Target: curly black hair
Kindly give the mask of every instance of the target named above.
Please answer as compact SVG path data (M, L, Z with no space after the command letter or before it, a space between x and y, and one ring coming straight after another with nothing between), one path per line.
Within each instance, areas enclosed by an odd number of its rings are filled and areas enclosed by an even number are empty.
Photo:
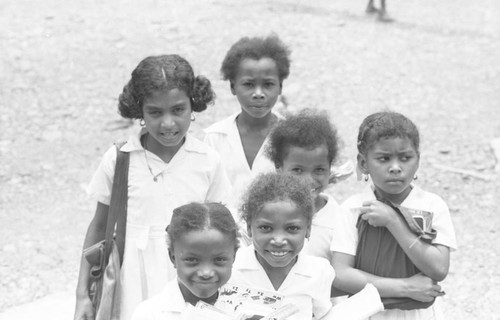
M242 38L231 46L224 59L220 70L224 80L234 81L237 75L238 69L241 61L247 58L258 60L262 58L267 57L275 61L278 69L279 80L282 81L288 77L290 70L290 49L281 41L277 35L272 34L264 38L260 37L244 37Z
M365 155L374 144L382 138L390 138L394 137L405 138L409 138L413 144L418 155L420 140L418 128L416 126L411 120L402 114L391 111L385 111L372 114L365 118L360 126L357 141L357 149L360 154Z
M168 246L171 250L175 242L179 237L191 231L195 231L209 229L215 229L228 236L230 240L234 243L236 250L238 247L238 240L239 236L238 227L230 211L222 203L201 203L193 202L174 209L172 218L170 223L166 229L168 236Z
M139 119L143 118L143 110L142 110L144 99L156 91L161 90L170 90L176 88L184 91L191 101L191 105L192 111L200 112L206 109L208 104L212 103L215 98L215 94L212 89L210 81L203 76L195 76L192 68L188 61L178 55L172 54L173 55L150 56L143 59L133 71L129 82L124 86L123 91L119 97L118 110L123 118Z
M243 198L243 203L241 207L242 218L249 227L252 221L255 217L262 209L266 203L278 201L292 201L303 213L307 221L308 226L311 225L314 209L313 198L309 184L303 178L286 173L273 172L269 173L261 174L254 179L249 186Z
M288 153L290 146L293 146L308 149L313 149L326 143L328 154L328 160L331 165L336 160L339 152L339 139L336 128L330 121L326 111L306 108L301 110L297 113L288 115L285 119L280 121L270 133L268 139L268 143L265 150L266 154L274 163L276 168L282 168L284 160Z

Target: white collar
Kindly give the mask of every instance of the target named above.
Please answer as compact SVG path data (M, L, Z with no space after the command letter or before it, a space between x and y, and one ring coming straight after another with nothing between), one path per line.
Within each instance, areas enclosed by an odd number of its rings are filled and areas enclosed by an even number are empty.
M240 270L257 271L262 270L264 271L262 266L259 262L256 257L256 253L253 245L247 246L249 247L238 249L241 250L241 255L237 261L235 261L235 266ZM290 271L290 272L295 274L300 275L311 278L316 275L311 271L314 269L309 262L302 253L299 253L298 258L296 262Z
M141 143L141 137L147 133L146 128L142 128L138 134L131 135L127 142L122 146L121 151L126 152L143 151L144 149ZM185 140L181 148L182 148L188 152L204 153L208 153L208 147L188 133L186 133Z
M234 134L234 130L237 129L236 119L241 113L242 112L237 112L222 120L210 126L203 131L206 133L219 133L223 134L230 135ZM276 116L278 120L282 120L285 118L279 113L277 113L273 110L270 112Z
M177 278L169 281L159 297L162 299L160 305L160 312L177 312L182 313L186 309L187 305L181 292Z

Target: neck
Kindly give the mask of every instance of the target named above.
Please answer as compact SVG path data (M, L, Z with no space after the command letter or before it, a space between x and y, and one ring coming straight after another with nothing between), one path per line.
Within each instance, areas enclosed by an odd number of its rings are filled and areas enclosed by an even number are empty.
M286 278L288 274L297 261L298 257L295 257L287 266L281 267L275 267L271 266L256 252L254 252L258 261L263 268L272 284L277 291Z
M149 133L145 133L141 139L142 144L145 149L153 153L165 162L168 163L175 155L180 148L184 143L186 138L184 137L181 143L177 145L172 147L168 147L161 145L158 141L151 137Z
M271 112L262 118L255 118L248 115L247 113L241 112L237 118L237 122L239 126L245 128L245 129L250 128L254 130L257 129L257 130L262 129L267 129L271 127L275 124L277 120L277 116Z
M185 302L189 303L194 306L200 301L202 301L212 305L215 303L218 297L218 292L217 292L213 295L211 297L205 298L201 298L195 295L187 288L181 283L179 281L179 287L184 298Z
M402 192L398 194L388 194L383 192L376 187L374 192L377 199L380 200L386 200L392 203L392 204L399 205L407 198L412 189L412 186L410 185Z
M322 209L322 208L326 205L327 201L323 196L319 195L315 198L315 213Z

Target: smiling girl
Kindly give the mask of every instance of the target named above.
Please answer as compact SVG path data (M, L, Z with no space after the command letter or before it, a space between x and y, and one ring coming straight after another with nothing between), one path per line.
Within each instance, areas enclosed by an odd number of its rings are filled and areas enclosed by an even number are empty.
M278 293L285 296L283 303L295 305L300 311L286 319L319 319L326 315L331 308L330 295L331 285L335 274L333 268L326 259L301 254L305 241L310 235L313 210L313 201L310 190L310 186L301 179L293 175L277 173L269 173L258 176L249 186L242 209L243 217L247 224L248 232L252 239L253 245L239 250L233 269L233 274L229 283Z
M186 319L190 306L194 306L200 301L213 305L218 297L219 288L227 282L230 277L233 263L238 245L238 237L237 226L231 213L225 206L219 203L190 203L174 210L171 222L167 229L168 235L168 248L169 256L177 272L177 278L167 284L161 293L141 303L134 313L133 320Z
M189 125L194 118L193 113L205 110L214 97L209 80L201 76L195 76L189 62L177 55L148 56L133 70L131 79L125 86L119 98L119 111L124 118L139 119L142 129L139 134L132 136L119 150L130 154L125 245L120 278L120 319L128 320L138 303L161 290L167 281L175 276L174 268L168 258L167 248L164 241L164 227L170 223L173 209L188 202L224 201L229 184L217 152L188 134ZM105 154L88 188L88 192L97 202L97 209L88 229L84 244L84 249L104 239L114 174L117 150L113 145ZM94 319L94 309L88 295L89 271L91 265L82 259L78 284L75 319Z

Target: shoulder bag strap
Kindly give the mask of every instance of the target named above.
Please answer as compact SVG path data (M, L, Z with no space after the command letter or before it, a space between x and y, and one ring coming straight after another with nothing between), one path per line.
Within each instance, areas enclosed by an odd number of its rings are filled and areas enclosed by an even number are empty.
M120 151L120 148L125 144L123 143L116 144L117 152L115 171L109 208L106 231L105 244L106 266L112 248L113 236L114 236L118 248L120 259L120 265L123 261L123 256L125 240L126 220L128 196L128 181L129 159L129 153Z

